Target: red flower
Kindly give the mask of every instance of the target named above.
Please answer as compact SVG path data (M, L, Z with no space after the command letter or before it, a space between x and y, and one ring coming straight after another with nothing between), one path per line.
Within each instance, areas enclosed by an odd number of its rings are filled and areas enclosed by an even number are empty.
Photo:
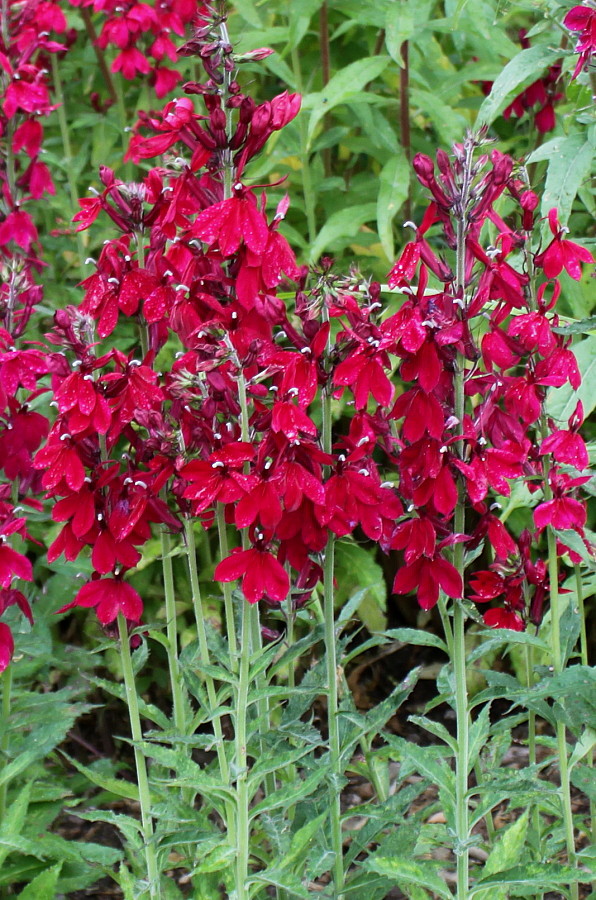
M0 672L3 672L7 668L12 658L14 650L14 640L9 626L4 623L0 622Z
M557 277L564 268L574 280L580 280L582 273L580 262L595 263L594 257L588 249L572 241L566 240L562 237L567 231L559 224L557 209L553 207L548 214L549 226L554 238L545 251L537 256L535 260L536 265L542 267L547 278L551 279Z
M269 241L269 232L265 218L257 207L255 198L251 191L240 184L235 184L234 195L230 198L211 206L198 215L192 229L193 235L210 245L217 245L224 258L233 255L243 241L250 250L257 254L263 254Z
M534 510L533 514L536 527L541 530L550 524L553 528L561 530L573 529L582 532L587 518L585 504L569 495L573 489L589 480L589 476L577 478L571 478L565 474L553 471L550 478L551 486L553 493L553 499L539 504Z
M525 630L525 625L523 619L516 613L511 610L500 608L493 608L484 613L483 618L486 625L493 628L505 628L520 632Z
M289 590L289 578L284 568L274 555L265 550L256 547L246 550L237 550L230 556L220 562L216 568L213 576L215 581L229 582L234 581L242 577L242 589L245 597L249 603L255 603L264 597L280 603L286 598Z
M141 598L131 585L117 578L107 578L91 581L82 586L74 600L67 604L57 611L58 614L65 612L77 606L86 608L97 607L97 615L101 625L107 625L116 620L118 615L121 611L127 620L135 623L140 620L143 610L143 603Z
M4 588L9 588L14 576L28 581L32 581L32 564L27 558L4 543L0 543L0 586Z
M191 461L181 469L180 475L191 483L186 489L183 496L193 500L193 510L196 515L204 511L215 502L230 503L238 500L258 482L256 476L245 475L240 471L246 462L252 460L255 454L253 447L247 442L230 443L221 450L214 451L206 461L199 460Z
M581 4L569 10L563 20L563 25L571 31L580 33L574 50L580 55L571 79L576 78L584 67L588 66L593 56L596 52L596 9Z
M428 610L434 607L438 600L440 587L450 598L458 598L462 596L463 590L462 579L456 568L440 555L436 555L432 558L421 556L410 564L404 566L397 572L393 586L393 593L404 594L416 590L419 604L423 610Z
M580 470L587 468L589 464L589 457L585 441L577 432L583 421L583 407L580 400L574 412L568 420L569 430L554 430L543 440L539 451L541 455L549 453L559 462L569 464ZM550 426L554 428L554 422Z

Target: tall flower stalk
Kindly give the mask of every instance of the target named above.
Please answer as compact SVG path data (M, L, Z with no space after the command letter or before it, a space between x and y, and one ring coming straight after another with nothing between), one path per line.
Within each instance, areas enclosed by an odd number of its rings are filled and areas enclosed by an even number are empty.
M121 611L117 619L123 675L132 736L143 833L143 842L147 874L148 887L145 893L151 900L159 900L161 893L159 882L159 871L155 843L150 791L146 761L141 746L143 739L136 688L129 643L128 625Z

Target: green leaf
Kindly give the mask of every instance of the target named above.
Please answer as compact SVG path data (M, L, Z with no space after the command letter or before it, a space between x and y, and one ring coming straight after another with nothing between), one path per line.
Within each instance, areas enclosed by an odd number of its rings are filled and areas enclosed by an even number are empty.
M573 412L578 401L581 400L586 419L596 406L596 335L591 335L572 346L582 378L582 383L576 392L568 383L559 388L551 388L548 392L545 407L547 415L553 418L560 425L566 427L566 423Z
M193 875L222 871L226 867L231 865L235 857L235 849L228 844L224 843L220 844L207 853L201 853L200 858L200 862L193 869Z
M596 566L596 556L588 551L584 542L580 536L576 532L571 529L560 530L554 529L556 537L567 547L578 555L594 569Z
M519 93L520 86L525 86L535 80L547 66L554 62L560 55L560 50L548 46L543 43L523 50L508 63L498 76L493 84L490 94L486 97L481 106L474 126L478 128L482 125L490 125L508 104L514 94Z
M397 628L387 630L382 632L382 636L402 642L404 645L411 644L422 646L431 646L436 647L447 653L448 651L445 642L438 636L430 632L426 632L419 629L409 628Z
M398 761L407 761L410 769L427 778L433 784L441 787L452 800L455 796L455 787L454 774L446 760L449 756L444 747L435 746L431 747L423 747L412 744L404 739L392 734L385 734L385 739L388 745L396 754Z
M268 813L276 809L285 808L296 803L320 789L325 777L325 766L321 763L316 771L292 784L284 786L272 792L263 800L250 810L250 816L252 820L263 812Z
M340 238L355 238L361 226L366 222L375 220L377 211L377 203L367 203L338 210L329 217L317 236L311 248L309 258L311 263L316 262L323 252L332 244Z
M574 786L584 793L592 802L596 802L596 780L594 776L595 771L592 766L582 765L575 766L571 774L571 780Z
M401 859L397 857L378 857L373 855L366 860L363 866L366 870L390 878L397 883L407 885L413 885L430 889L444 900L452 900L452 895L444 881L437 872L438 867L429 862L420 862L408 859Z
M394 255L394 245L392 223L394 218L407 198L409 189L410 166L404 152L400 149L400 153L389 160L381 171L379 178L380 185L377 200L377 227L381 244L388 259L392 262Z
M497 842L488 857L484 865L483 872L484 877L500 872L518 864L524 851L529 815L529 811L525 810L523 814L509 827L499 832ZM485 890L478 893L479 900L506 900L507 893L505 889L493 890Z
M402 44L411 38L420 26L418 19L414 20L414 11L409 3L400 2L391 4L387 11L385 25L385 43L390 56L403 69L404 63L401 53Z
M358 605L358 616L370 632L381 630L386 625L386 598L387 590L382 568L375 560L370 550L366 549L351 541L344 540L336 543L335 576L337 580L337 588L335 594L335 602L338 607L342 608L352 595L356 586L362 590L362 597Z
M308 126L308 145L312 141L318 124L328 111L340 104L344 103L382 73L389 63L389 56L373 56L358 60L346 66L336 73L321 92L309 94L305 99L302 109L312 109Z
M589 334L594 331L596 331L596 315L594 315L589 317L569 322L563 325L553 327L552 329L555 333L567 335L574 334Z
M60 873L62 866L62 862L42 872L31 881L18 896L23 900L53 900L56 896L56 889Z
M575 765L589 753L596 744L596 731L588 726L583 732L575 746L569 760L569 770L573 769ZM596 786L596 778L595 780L595 788Z
M587 875L576 868L555 864L528 863L489 875L476 883L469 891L470 897L475 896L485 887L505 886L516 885L527 887L537 887L551 890L556 887L585 882Z
M32 786L32 782L28 782L21 790L16 798L8 807L1 823L0 832L0 838L8 837L8 838L20 835L26 822L27 812L30 800ZM0 867L10 852L10 847L5 845L0 848Z
M323 0L292 0L292 3L286 8L289 15L289 21L288 48L293 49L299 44L307 32L312 16L321 6Z
M139 793L137 785L126 781L109 776L102 775L69 756L62 750L62 754L74 768L82 774L86 776L91 783L115 795L131 800L139 801Z
M323 826L323 822L327 819L328 814L326 811L318 816L308 821L293 834L289 850L284 855L280 868L286 869L302 859L309 850L312 842L319 829Z
M594 152L591 142L585 140L585 134L573 134L566 138L559 146L559 150L550 157L541 204L541 215L546 216L551 208L557 207L560 223L566 226L577 193L584 180L590 177Z

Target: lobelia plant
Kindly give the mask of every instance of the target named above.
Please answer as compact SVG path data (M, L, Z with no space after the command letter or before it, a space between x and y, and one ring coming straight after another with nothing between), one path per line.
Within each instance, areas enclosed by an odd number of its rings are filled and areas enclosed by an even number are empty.
M171 856L208 897L305 896L322 887L326 897L383 896L397 883L413 896L452 897L435 864L425 859L427 833L410 813L411 803L430 780L437 785L446 823L439 841L451 847L457 900L520 883L537 889L572 886L587 878L576 863L566 722L576 737L586 736L571 704L555 715L548 706L588 673L586 665L565 668L571 650L563 638L559 559L590 557L581 487L587 479L581 403L566 423L552 420L545 407L547 389L581 382L570 339L554 310L562 270L576 280L593 255L566 236L554 209L548 215L551 237L544 248L535 247L537 197L509 156L482 152L486 133L471 134L451 152L413 158L414 171L433 200L389 276L389 290L403 298L398 308L356 271L337 276L326 258L312 274L299 265L280 228L289 205L284 196L271 217L264 188L247 184L250 162L300 111L300 96L285 92L259 104L244 92L235 75L243 63L267 57L267 48L234 55L223 9L202 6L181 56L198 57L207 75L158 112L141 114L130 143L129 160L163 159L138 182L123 182L105 165L100 172L103 191L82 202L75 219L81 232L106 212L118 233L102 249L79 306L57 311L48 342L62 352L10 351L0 378L20 367L26 390L50 373L56 418L28 476L39 479L60 530L48 549L48 562L78 560L89 547L92 575L60 612L93 607L108 635L119 640L138 785L112 779L108 788L140 803L141 820L121 818L130 864L115 874L126 896L175 896ZM438 608L446 636L435 644L451 659L440 678L441 699L455 707L456 736L424 716L417 720L447 746L418 747L380 730L416 682L413 672L369 718L358 713L344 684L349 610L334 609L335 546L359 540L401 557L392 592L415 595L423 611ZM533 836L513 858L494 833L490 811L508 795L482 755L491 736L490 705L497 696L527 705ZM471 700L467 687L465 631L484 623L480 648L515 642L550 656L553 673L536 677L529 652L526 687L486 672L488 687ZM567 867L547 863L539 798L536 716L544 717L555 730L561 790L546 811L562 818ZM135 681L150 644L166 652L172 719L137 695ZM146 605L135 570L161 561L165 627L141 624ZM375 801L357 808L366 826L351 831L340 802L347 772L363 772L374 787ZM509 530L498 513L514 482L525 482L536 503L524 530ZM112 20L105 30L134 62L139 9L134 6L124 26ZM214 542L220 555L212 578L222 586L223 614L217 629L208 622L211 586L205 576ZM484 817L492 846L485 873L470 866L470 850L481 840L472 828ZM30 577L27 559L5 544L0 551L8 594L14 574ZM326 719L321 731L304 720L319 695L326 695ZM369 647L390 639L429 642L409 630L372 637ZM181 648L186 611L192 608L196 638ZM387 760L400 763L398 790L389 791ZM427 779L413 791L406 781L414 770ZM107 784L88 767L76 766L99 785ZM192 750L202 750L208 762L199 767ZM312 653L311 670L295 670ZM558 835L547 855L563 849Z

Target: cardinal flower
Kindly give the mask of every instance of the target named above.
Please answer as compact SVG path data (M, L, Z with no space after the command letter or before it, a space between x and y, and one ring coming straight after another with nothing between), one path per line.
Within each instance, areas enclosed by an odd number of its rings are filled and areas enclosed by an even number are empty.
M61 613L65 612L77 606L88 608L96 607L97 616L102 625L107 625L116 620L121 611L127 620L135 623L140 620L143 610L143 601L135 589L129 584L118 578L106 578L91 581L82 586L73 601L67 604L56 612Z
M258 546L247 550L237 550L230 556L222 560L216 568L214 574L214 581L229 582L242 578L242 592L249 603L255 603L266 597L273 601L281 603L287 596L289 589L289 578L284 568L274 555Z
M553 208L548 212L549 227L554 237L552 241L543 253L539 254L535 260L536 265L542 267L547 278L556 278L564 268L572 279L580 280L582 272L580 262L595 263L594 257L588 249L572 241L564 239L565 229L559 224L557 209Z

